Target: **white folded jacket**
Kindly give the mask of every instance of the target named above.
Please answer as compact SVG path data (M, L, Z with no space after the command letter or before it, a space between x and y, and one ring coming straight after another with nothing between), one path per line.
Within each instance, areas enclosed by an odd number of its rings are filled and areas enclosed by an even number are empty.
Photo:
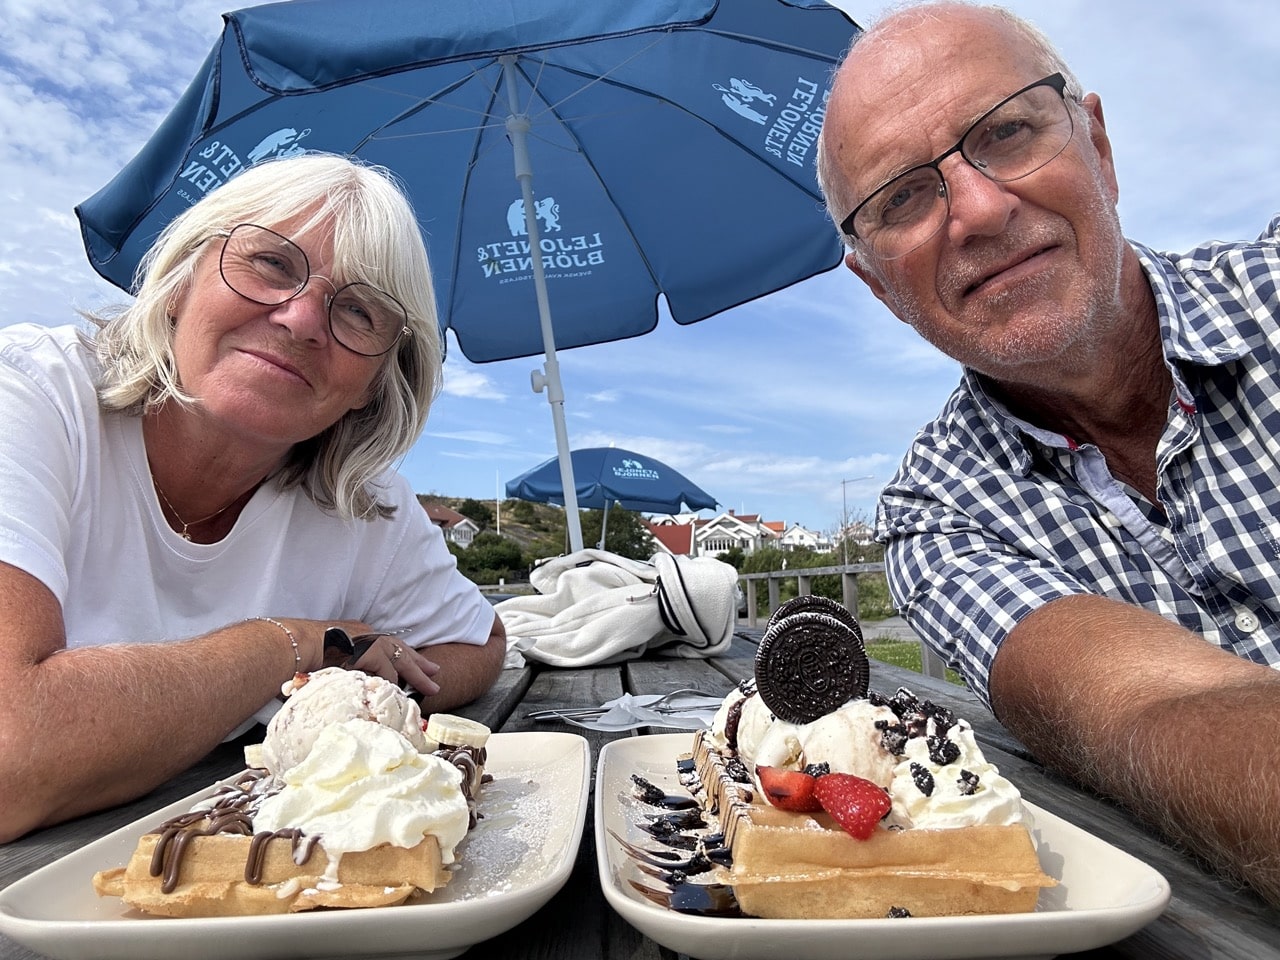
M538 594L511 598L494 605L507 631L509 655L518 651L527 659L565 668L633 659L653 650L669 656L708 657L723 653L730 645L736 621L736 569L729 564L712 558L676 557L659 552L649 562L635 561L600 549L586 549L542 562L531 571L530 582Z

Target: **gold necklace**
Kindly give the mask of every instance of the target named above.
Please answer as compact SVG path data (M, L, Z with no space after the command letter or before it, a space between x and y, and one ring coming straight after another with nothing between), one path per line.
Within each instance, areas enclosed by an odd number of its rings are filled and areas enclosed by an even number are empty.
M179 534L184 539L190 542L192 538L188 533L189 527L200 525L216 518L232 507L241 498L238 496L222 508L199 520L189 522L184 521L152 476L153 487L174 517L183 526Z

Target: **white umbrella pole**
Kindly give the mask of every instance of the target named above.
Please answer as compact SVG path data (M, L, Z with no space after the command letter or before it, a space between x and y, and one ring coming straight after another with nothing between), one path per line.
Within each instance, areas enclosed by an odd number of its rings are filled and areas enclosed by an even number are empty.
M564 411L564 395L556 353L555 343L532 191L532 171L527 146L527 136L531 125L527 115L521 113L517 98L514 56L500 57L503 67L510 111L506 124L512 147L516 178L521 186L534 283L546 361L543 371L533 370L531 381L534 392L541 392L545 386L553 419L571 552L584 549Z
M605 541L608 513L610 505L610 500L606 498L602 518L600 540L598 546L600 550L605 550Z

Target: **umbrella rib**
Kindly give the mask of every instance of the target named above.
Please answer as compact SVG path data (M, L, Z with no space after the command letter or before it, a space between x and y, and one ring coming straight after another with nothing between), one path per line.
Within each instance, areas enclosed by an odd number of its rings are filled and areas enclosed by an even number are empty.
M484 79L484 71L495 65L496 60L491 59L476 67L471 72L429 95L414 97L410 94L402 94L396 90L371 84L372 88L381 90L395 96L403 96L407 99L415 99L413 105L378 126L357 143L356 150L371 140L387 140L444 134L474 130L481 131L492 125L494 121L503 122L491 110L474 111L452 104L440 104L440 99L478 77L491 91L490 105L496 88ZM450 109L466 113L474 113L485 121L474 126L468 125L450 129L437 130L426 133L385 136L379 136L380 132L393 125L409 119L428 107L433 105L437 107L446 106Z
M452 299L458 286L462 245L462 217L457 217L454 224L453 257L449 272L449 288L450 302L443 314L446 319L452 316ZM476 167L481 150L483 127L477 128L475 137L467 163L461 190L464 205L471 186L472 174ZM493 116L493 105L498 96L497 84L487 84L490 93L486 113ZM453 335L458 336L456 327Z
M656 35L652 41L617 63L603 74L589 74L582 71L577 71L552 63L545 58L525 55L516 58L518 66L521 60L533 60L539 64L538 77L536 82L524 70L520 72L530 83L530 104L539 89L538 82L546 69L552 67L582 78L587 82L567 96L554 103L543 101L546 105L546 110L559 118L558 108L563 104L583 93L596 83L609 84L611 73L620 69L638 57L649 52L655 46L667 38L665 34Z
M710 128L756 163L777 170L759 152L706 117L689 110L677 102L655 95L652 91L616 80L606 74L598 75L562 65L548 63L547 67L589 81L572 95L577 95L593 83L600 83L627 91L638 96L680 111L693 120ZM786 175L789 181L812 199L820 203L825 202L818 191ZM561 121L565 119L556 109L559 105L568 101L571 97L566 97L554 104L543 100L547 108L542 112L551 114ZM607 113L576 115L575 120L588 116L607 116ZM586 155L575 139L578 152Z

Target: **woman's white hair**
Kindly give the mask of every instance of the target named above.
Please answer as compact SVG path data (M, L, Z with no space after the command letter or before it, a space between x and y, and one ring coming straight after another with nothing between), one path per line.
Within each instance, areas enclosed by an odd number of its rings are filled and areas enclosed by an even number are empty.
M374 382L372 402L347 414L318 435L295 445L274 479L284 488L300 485L314 502L346 519L388 517L395 509L380 501L373 478L406 454L421 433L441 382L442 348L428 258L414 213L393 173L337 155L312 153L258 163L219 187L166 226L139 265L134 279L135 302L114 312L89 316L100 328L91 340L102 367L98 398L105 409L139 416L168 402L195 403L182 389L174 362L172 306L189 287L207 240L246 221L271 228L309 214L292 232L297 236L321 224L332 227L335 275L364 281L392 294L405 306L410 331L385 358Z

